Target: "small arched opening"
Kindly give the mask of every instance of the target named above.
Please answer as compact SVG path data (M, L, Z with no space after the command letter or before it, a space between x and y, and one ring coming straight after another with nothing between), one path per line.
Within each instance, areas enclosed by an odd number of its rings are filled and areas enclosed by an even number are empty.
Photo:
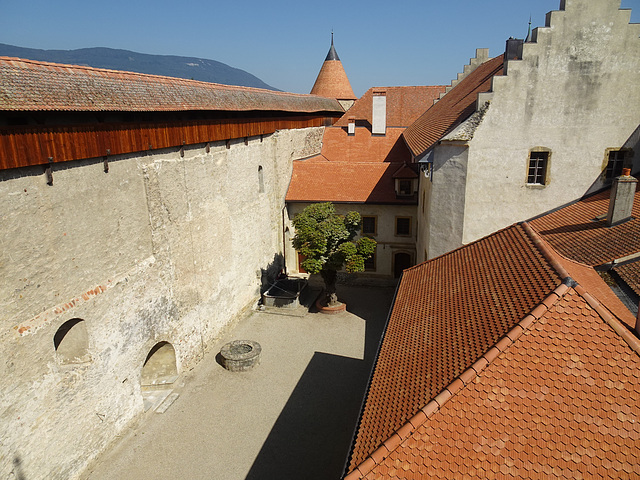
M168 385L174 383L178 375L175 352L174 347L168 342L164 341L158 343L152 348L147 356L142 368L141 377L141 386Z
M79 318L73 318L60 326L54 335L53 341L56 355L60 363L65 364L83 363L89 361L90 357L88 349L88 334L85 321Z
M411 257L410 253L403 252L399 252L394 254L394 278L399 278L404 270L412 266Z

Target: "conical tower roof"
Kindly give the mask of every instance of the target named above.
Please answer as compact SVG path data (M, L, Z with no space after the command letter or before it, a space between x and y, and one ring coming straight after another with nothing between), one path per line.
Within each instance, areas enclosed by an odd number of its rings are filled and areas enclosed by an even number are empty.
M334 45L332 32L331 46L313 87L310 93L314 95L342 100L355 100L356 98L344 69L336 51Z

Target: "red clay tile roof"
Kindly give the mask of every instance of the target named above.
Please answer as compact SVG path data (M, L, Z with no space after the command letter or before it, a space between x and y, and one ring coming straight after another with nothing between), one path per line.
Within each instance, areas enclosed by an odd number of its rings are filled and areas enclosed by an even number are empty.
M597 305L582 288L564 288L565 292L540 315L538 320L530 320L512 344L510 340L502 345L492 361L480 366L481 375L471 374L466 382L450 385L442 399L387 442L388 447L379 451L348 478L395 479L420 478L637 478L640 468L640 387L640 342L635 338L626 343L597 310Z
M515 225L442 256L406 270L403 275L376 364L355 440L348 470L352 471L449 384L471 366L560 284L561 278L533 242L522 225Z
M325 98L245 87L231 86L167 77L78 66L57 64L5 57L0 57L0 110L27 111L182 111L190 110L227 111L280 111L305 113L318 112L341 112L342 108L337 101Z
M552 263L557 261L556 270L560 271L561 275L568 276L574 280L589 292L599 303L607 308L610 314L614 316L628 328L633 329L635 325L635 317L627 307L621 302L613 291L600 275L593 267L574 261L562 256L555 250L541 237L533 229L531 235L540 239L540 243L539 247L546 254L548 259L551 258ZM528 224L524 224L526 229Z
M607 227L604 219L596 221L596 217L607 214L609 202L610 190L606 190L578 201L567 206L532 220L528 223L556 250L563 255L578 262L593 266L597 266L635 253L640 252L640 188L636 191L631 220L613 227Z
M324 134L321 155L328 160L332 161L363 162L401 162L410 161L410 154L404 142L400 137L404 128L387 128L386 136L372 135L367 128L356 128L355 135L349 136L345 129L337 127L327 127Z
M393 175L393 179L411 179L418 178L418 174L415 168L411 167L417 167L416 164L411 164L412 166L408 165L410 164L405 163L396 170Z
M332 162L316 158L294 162L292 178L285 201L292 202L339 202L389 204L416 204L417 200L413 197L405 198L396 198L393 176L399 165L395 163L384 163Z
M452 89L439 101L429 109L404 132L403 136L414 156L418 156L424 152L443 136L471 115L475 110L476 106L477 94L490 90L493 76L502 74L503 68L503 56L501 55L485 62L479 66Z
M354 93L342 64L340 60L326 60L323 64L310 94L324 97L345 100L354 100L357 98Z
M640 259L632 263L620 266L614 268L614 272L633 290L636 295L640 296Z
M386 136L373 136L367 128L356 128L356 135L349 136L342 127L329 127L325 129L321 155L305 160L293 162L293 172L286 199L291 202L343 202L389 204L417 204L417 197L396 198L394 176L399 170L406 173L406 178L415 178L417 174L403 163L410 160L409 152L401 138L402 128L388 128Z
M446 86L408 86L404 87L384 87L387 99L386 104L386 127L407 127L417 120L425 111L433 105L434 100L438 99L441 93L445 91ZM333 125L347 127L349 117L354 117L358 121L366 121L372 125L372 93L375 88L371 88L359 99L353 105L340 120Z

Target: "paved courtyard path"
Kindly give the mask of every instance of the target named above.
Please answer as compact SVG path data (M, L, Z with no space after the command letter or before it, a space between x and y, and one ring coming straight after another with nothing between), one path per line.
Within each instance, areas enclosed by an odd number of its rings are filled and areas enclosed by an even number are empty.
M254 311L241 320L208 350L208 354L193 370L183 373L177 383L178 399L162 414L149 411L107 452L100 457L82 478L86 480L243 479L338 479L342 473L374 357L394 293L394 288L339 286L340 299L347 303L347 311L333 316L310 312L303 317L293 317ZM214 359L224 343L237 339L258 341L262 347L261 363L251 371L234 373L226 371Z

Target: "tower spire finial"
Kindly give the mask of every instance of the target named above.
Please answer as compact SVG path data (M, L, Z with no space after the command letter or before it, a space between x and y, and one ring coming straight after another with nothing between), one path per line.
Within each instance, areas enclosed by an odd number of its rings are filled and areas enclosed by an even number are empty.
M332 28L331 35L331 44L328 55L327 56L325 60L325 61L332 60L340 60L335 49L334 44L334 39L333 30Z
M528 24L528 32L527 36L525 40L525 42L529 42L533 41L531 39L531 13L530 16Z

